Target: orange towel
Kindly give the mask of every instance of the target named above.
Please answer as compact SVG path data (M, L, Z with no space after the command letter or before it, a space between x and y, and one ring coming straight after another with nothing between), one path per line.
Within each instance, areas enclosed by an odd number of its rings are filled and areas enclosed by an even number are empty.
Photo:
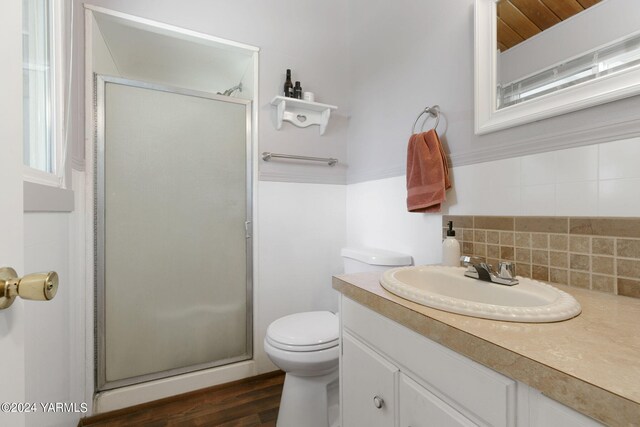
M441 203L446 200L445 193L451 186L446 156L436 131L433 129L426 132L412 135L408 143L407 170L407 206L409 212L440 212Z

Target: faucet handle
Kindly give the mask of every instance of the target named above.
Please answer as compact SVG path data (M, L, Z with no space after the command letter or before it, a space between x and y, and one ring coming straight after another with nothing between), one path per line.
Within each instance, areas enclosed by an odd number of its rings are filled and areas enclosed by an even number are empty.
M498 275L500 278L507 279L511 279L515 278L516 273L515 272L515 266L512 262L508 261L500 261L498 267Z
M461 255L460 260L466 267L470 266L482 264L486 264L486 260L484 258L475 256L462 256Z

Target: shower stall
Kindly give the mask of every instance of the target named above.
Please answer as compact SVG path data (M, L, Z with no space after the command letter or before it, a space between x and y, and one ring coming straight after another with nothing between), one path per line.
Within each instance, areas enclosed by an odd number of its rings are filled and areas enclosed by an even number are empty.
M220 95L176 88L116 77L97 76L95 83L95 189L96 367L96 389L101 391L198 370L224 365L252 358L252 273L251 214L252 209L251 148L251 101Z

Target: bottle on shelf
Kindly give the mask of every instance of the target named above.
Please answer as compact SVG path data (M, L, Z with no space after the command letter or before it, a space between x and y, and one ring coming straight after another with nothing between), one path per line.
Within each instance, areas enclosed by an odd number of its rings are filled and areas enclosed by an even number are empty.
M296 81L294 89L294 98L298 99L302 99L302 88L300 82L301 81Z
M294 87L291 78L291 70L287 68L286 73L286 79L284 85L284 96L287 97L294 97Z

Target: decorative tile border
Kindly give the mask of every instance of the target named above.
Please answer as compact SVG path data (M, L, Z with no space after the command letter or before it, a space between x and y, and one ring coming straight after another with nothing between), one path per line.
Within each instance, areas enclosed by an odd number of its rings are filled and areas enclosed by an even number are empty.
M640 298L640 218L533 217L463 216L444 215L442 221L444 239L447 221L453 221L463 254L483 257L494 266L500 261L514 261L517 275L545 281L632 297Z

